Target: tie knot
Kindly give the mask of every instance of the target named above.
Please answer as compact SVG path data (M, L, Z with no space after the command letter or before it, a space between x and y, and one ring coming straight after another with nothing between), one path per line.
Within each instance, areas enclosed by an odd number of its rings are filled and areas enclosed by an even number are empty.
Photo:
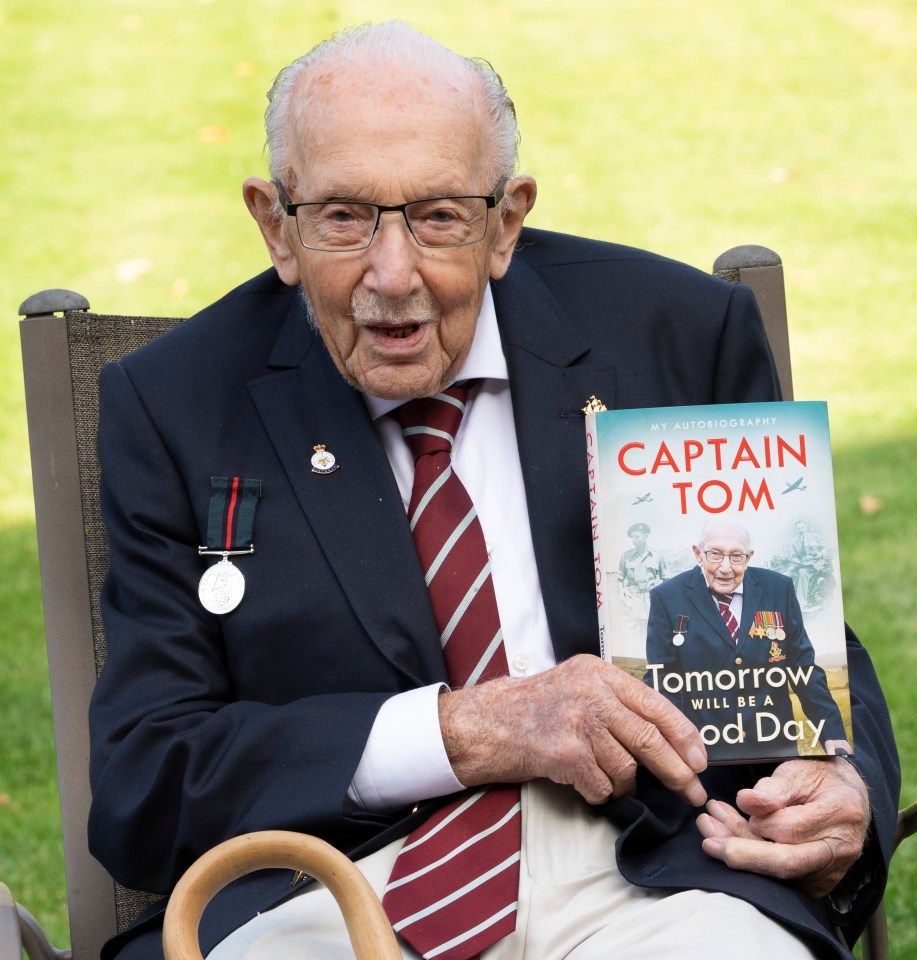
M455 384L442 392L429 397L416 398L395 409L391 414L399 424L416 463L421 456L432 453L451 453L465 410L467 397L471 381L466 381L461 384Z
M731 604L734 594L715 594L715 598L719 604L721 608L728 608Z

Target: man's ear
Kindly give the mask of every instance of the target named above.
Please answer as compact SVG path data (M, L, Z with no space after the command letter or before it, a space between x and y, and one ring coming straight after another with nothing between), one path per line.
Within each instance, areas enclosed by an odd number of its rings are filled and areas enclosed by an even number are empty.
M272 261L282 281L291 286L298 284L300 280L300 271L290 239L288 219L285 215L276 217L276 206L277 190L273 183L257 178L247 178L243 185L243 197L250 213L257 223L264 239Z
M505 274L508 268L525 218L534 205L537 192L536 182L532 176L524 175L511 178L506 184L505 193L513 201L508 206L497 208L501 215L501 231L491 252L490 275L492 279L499 279Z

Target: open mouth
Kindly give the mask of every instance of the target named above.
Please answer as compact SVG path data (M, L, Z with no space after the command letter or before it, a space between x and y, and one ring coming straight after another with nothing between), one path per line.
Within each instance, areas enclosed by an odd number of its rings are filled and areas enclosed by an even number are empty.
M392 339L404 339L409 337L416 333L419 328L419 324L412 324L396 327L376 327L379 332Z

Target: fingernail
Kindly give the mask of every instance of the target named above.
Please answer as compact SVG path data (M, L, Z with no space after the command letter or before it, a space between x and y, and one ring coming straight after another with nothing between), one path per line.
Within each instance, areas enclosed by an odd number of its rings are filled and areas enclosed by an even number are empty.
M688 752L687 759L689 767L696 773L703 772L707 767L707 759L704 751L697 747L692 747Z
M689 801L695 807L703 807L706 803L707 799L707 795L706 791L701 783L698 780L691 788L687 794Z
M702 848L707 854L719 859L721 859L724 855L724 848L723 844L719 839L713 838L705 838L702 842Z

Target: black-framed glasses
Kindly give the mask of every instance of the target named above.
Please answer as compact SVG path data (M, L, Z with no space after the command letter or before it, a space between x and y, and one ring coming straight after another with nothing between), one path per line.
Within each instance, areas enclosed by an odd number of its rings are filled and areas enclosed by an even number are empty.
M487 228L488 210L495 207L503 197L505 181L501 181L493 194L488 196L455 196L421 199L398 205L388 205L342 200L311 202L293 202L282 185L275 180L278 196L286 214L295 218L300 241L308 249L327 252L347 252L365 249L370 245L377 230L381 213L401 212L410 233L421 247L439 248L464 246L476 243L484 238Z
M733 552L725 555L721 550L712 549L703 551L703 555L707 561L716 564L722 563L724 557L728 557L730 564L734 566L743 566L748 562L749 554L740 552Z

